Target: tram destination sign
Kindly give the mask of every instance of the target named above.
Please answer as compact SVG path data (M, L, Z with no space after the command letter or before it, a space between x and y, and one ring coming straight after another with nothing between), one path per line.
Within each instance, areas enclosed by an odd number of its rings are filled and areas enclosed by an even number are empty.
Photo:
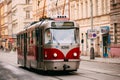
M88 39L93 39L97 37L97 30L95 29L88 29L87 32L88 36L87 34Z
M74 22L52 22L51 25L53 27L73 27L74 26Z

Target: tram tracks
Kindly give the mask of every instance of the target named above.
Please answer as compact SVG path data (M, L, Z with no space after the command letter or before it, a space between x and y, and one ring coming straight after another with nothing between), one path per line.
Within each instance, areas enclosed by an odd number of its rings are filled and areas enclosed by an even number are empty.
M111 74L103 72L93 70L83 69L81 68L77 70L79 71L75 72L68 72L70 73L64 72L45 72L33 69L30 69L19 67L13 64L13 66L10 62L10 64L6 63L2 63L2 65L6 68L10 69L10 71L12 67L12 72L16 74L17 75L19 75L20 73L20 77L22 72L22 74L28 74L25 76L25 75L23 76L26 78L31 78L29 77L26 76L34 76L32 79L36 80L37 79L34 79L35 76L39 77L38 78L38 80L41 80L39 78L42 78L45 80L75 80L73 79L77 80L81 80L79 79L84 80L99 80L99 78L92 75L96 74L97 76L100 75L100 76L103 75L116 77L120 78L120 76L118 75ZM44 77L49 77L47 79ZM28 79L30 80L32 80L30 79Z
M85 70L93 72L98 73L104 74L112 76L120 77L120 74L118 73L113 73L113 71L104 70L96 69L88 69L80 68L81 70Z

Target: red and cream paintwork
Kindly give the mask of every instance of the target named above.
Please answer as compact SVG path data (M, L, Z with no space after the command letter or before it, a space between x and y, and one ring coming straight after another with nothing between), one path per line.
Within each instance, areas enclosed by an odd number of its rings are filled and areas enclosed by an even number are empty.
M59 46L46 47L44 50L44 60L46 65L46 69L51 70L77 70L79 68L80 54L79 45L57 45Z
M42 21L32 25L28 28L24 30L17 34L17 43L18 63L25 67L31 68L30 67L46 71L46 70L57 71L75 71L79 68L80 60L80 55L79 40L79 26L73 21L71 21L65 19L65 22L62 18L62 21L58 21L60 20L58 19L54 20L50 20ZM58 44L57 41L53 44L48 44L44 41L51 39L49 36L52 36L52 38L54 34L49 32L51 30L52 33L52 30L56 30L56 32L58 32L57 30L59 30L62 29L64 33L67 29L68 31L68 32L72 33L73 36L70 36L69 39L74 38L78 39L76 42L72 43L62 43ZM67 26L67 28L63 26L59 28L58 26L57 28L55 23L53 26L56 26L54 27L51 26L52 21L53 22L61 23L67 22L63 25ZM68 25L72 25L71 23L74 23L74 26L68 26ZM69 36L69 33L65 34L67 35L68 34ZM46 39L46 35L48 36ZM49 30L48 32L46 31ZM78 32L75 31L77 31L78 29ZM58 36L57 34L56 36ZM63 34L62 36L64 36ZM69 23L70 21L70 24Z

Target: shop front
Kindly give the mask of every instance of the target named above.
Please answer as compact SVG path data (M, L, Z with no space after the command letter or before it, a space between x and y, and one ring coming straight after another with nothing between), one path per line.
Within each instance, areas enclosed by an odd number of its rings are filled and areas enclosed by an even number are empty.
M97 32L96 31L94 35L94 33L92 34L93 36L91 37L95 37L92 39L94 39L92 43L93 43L94 50L95 54L94 52L95 55L93 56L98 57L109 57L110 53L110 41L111 43L110 39L109 28L111 27L107 26L99 26L101 27L96 27L94 28ZM81 49L82 55L90 56L91 41L91 38L89 38L91 35L88 31L91 29L89 28L85 29L82 29L80 35L81 33L81 39L80 37L81 41L81 47L80 45Z
M11 50L15 51L16 49L16 38L9 38L8 47L9 50L11 51Z
M99 28L101 29L100 30L101 42L100 40L101 44L100 42L101 47L100 45L101 49L101 53L102 51L101 56L105 57L109 57L110 53L109 55L110 49L110 41L111 43L110 39L109 30L109 26L103 26Z

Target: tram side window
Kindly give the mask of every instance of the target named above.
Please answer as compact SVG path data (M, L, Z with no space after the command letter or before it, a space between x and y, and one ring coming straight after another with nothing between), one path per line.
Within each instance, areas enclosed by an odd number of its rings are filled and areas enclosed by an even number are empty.
M32 33L33 43L34 45L36 43L35 36L35 29Z
M19 45L20 49L23 49L21 47L22 45L21 44L22 40L21 39L22 39L20 34L20 47Z
M78 44L80 41L79 32L79 28L74 31L76 31L75 34L76 35L75 39L77 42Z
M29 50L30 40L30 32L28 32L27 35L27 50Z
M49 44L52 43L52 39L50 30L49 29L45 31L45 43Z
M32 44L33 43L32 32L31 30L30 35L30 44Z
M35 31L31 31L30 34L30 44L35 44Z
M37 30L36 28L36 44L39 45L39 33L40 33L38 28Z
M27 42L29 46L30 43L30 32L28 32L27 37Z
M22 53L24 50L24 46L23 48L24 44L24 36L25 35L21 34L21 47Z
M20 35L18 35L17 38L17 45L19 48L20 44Z

